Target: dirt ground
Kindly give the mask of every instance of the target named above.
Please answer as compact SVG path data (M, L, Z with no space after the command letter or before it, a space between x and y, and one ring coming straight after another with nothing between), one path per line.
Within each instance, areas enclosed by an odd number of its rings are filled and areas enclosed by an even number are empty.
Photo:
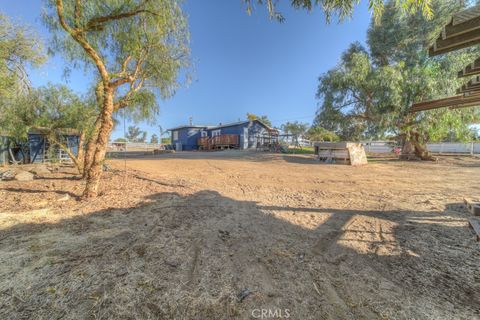
M320 164L307 156L228 151L211 153L181 153L156 156L138 156L108 161L112 169L105 173L100 197L88 203L78 200L83 182L77 179L72 168L59 167L31 182L0 182L0 319L369 319L480 319L480 247L466 221L469 215L462 203L463 197L480 198L480 159L469 157L443 157L437 162L406 162L377 158L364 167Z

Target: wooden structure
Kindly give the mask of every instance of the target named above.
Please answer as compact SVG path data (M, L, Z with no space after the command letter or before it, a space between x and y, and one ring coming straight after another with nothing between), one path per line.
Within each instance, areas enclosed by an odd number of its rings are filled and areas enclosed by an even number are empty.
M280 151L279 136L279 131L276 129L272 128L268 128L267 130L257 134L255 137L256 143L257 141L256 150L259 151L263 151L278 152Z
M477 241L480 241L480 202L477 202L470 199L464 199L464 202L467 208L474 217L470 217L469 220L468 218L470 226L473 230L475 232Z
M459 12L453 15L449 23L443 27L441 33L434 43L429 49L430 56L433 56L450 52L460 49L470 47L474 45L480 44L480 6L475 6Z
M467 9L453 15L449 23L443 27L439 36L429 49L429 56L435 56L480 44L480 5ZM480 57L458 72L458 78L476 76L461 87L457 91L457 95L451 97L428 101L413 104L409 111L413 113L416 112L446 107L453 109L476 106L480 105L480 76L475 75L480 75Z
M455 14L447 25L443 27L440 35L429 49L429 55L434 56L480 44L480 5L478 5ZM480 73L480 58L478 58L458 72L458 78L469 77L474 77L458 89L456 96L413 104L409 112L415 112L440 108L444 107L448 107L452 109L477 106L480 106ZM465 200L466 207L472 214L476 216L480 215L480 203L469 200ZM477 241L480 241L480 219L472 216L469 220L470 225L476 234Z
M232 149L238 149L240 141L239 140L239 135L233 134L222 134L217 136L209 137L202 137L198 138L197 144L198 144L200 150L209 150Z
M353 165L353 166L367 164L367 159L365 151L363 145L359 143L345 142L315 142L314 145L316 155L319 161L327 163L343 163Z

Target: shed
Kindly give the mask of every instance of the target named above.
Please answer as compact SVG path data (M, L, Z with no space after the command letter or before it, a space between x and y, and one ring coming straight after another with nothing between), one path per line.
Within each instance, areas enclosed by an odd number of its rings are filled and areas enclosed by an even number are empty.
M28 144L30 156L30 163L38 163L50 161L53 159L60 161L72 161L65 151L58 147L52 147L51 143L48 139L48 134L50 130L46 128L31 128L28 133ZM64 142L74 155L78 155L79 141L80 133L74 129L67 128L63 129L57 129L57 133L61 136Z
M314 142L315 153L320 161L328 163L342 163L354 165L358 165L367 164L367 159L363 145L361 143L343 142Z

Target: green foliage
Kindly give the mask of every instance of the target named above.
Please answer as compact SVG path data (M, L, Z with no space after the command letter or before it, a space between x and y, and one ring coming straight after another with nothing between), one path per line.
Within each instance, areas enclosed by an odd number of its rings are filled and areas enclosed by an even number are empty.
M339 65L320 77L317 96L321 103L314 124L334 132L344 140L379 139L389 135L404 134L412 130L420 132L420 138L424 141L445 139L449 137L455 140L468 139L470 134L469 125L479 120L479 111L472 108L454 110L442 109L419 113L412 115L407 112L412 103L452 95L462 83L456 76L457 72L478 56L478 50L465 50L430 59L427 54L427 46L439 33L441 28L453 13L461 9L456 2L433 1L432 5L436 14L432 20L428 20L420 14L406 16L391 2L387 3L380 26L372 22L368 31L368 49L355 42L343 55Z
M26 73L25 69L27 65L37 66L44 62L45 58L43 51L41 42L38 37L32 30L27 27L12 21L6 16L0 13L0 108L6 99L14 98L20 94L24 94L30 86L29 80Z
M291 154L314 154L314 148L312 147L298 147L294 148L286 148L282 150L282 153Z
M305 134L308 129L308 125L307 123L303 123L296 121L292 122L285 122L287 123L281 125L281 130L287 134L289 134L295 136L299 136Z
M114 140L114 142L121 143L126 143L127 141L127 139L123 138L118 138Z
M17 140L26 140L29 128L44 128L54 132L60 129L76 129L82 132L87 131L90 127L97 114L96 108L64 86L58 85L49 85L35 89L31 89L29 93L21 96L5 105L0 120L0 127Z
M159 142L158 136L156 134L152 134L150 141L150 143L154 144L158 144Z
M287 123L281 125L281 129L285 134L290 135L292 136L296 146L300 145L298 139L307 132L309 126L307 123L303 123L296 121L293 122L285 122Z
M135 126L129 126L128 129L128 131L125 136L128 141L133 142L145 142L147 134L147 132L143 131L141 131L139 127Z
M310 11L316 6L320 6L324 12L328 23L330 21L332 16L338 17L341 21L351 16L355 7L361 0L291 0L291 5L295 8ZM431 7L431 0L396 0L395 3L397 9L407 14L414 14L415 12L419 12L429 20L433 17L434 11ZM250 15L253 9L253 5L255 2L266 5L271 17L281 22L285 20L283 16L277 9L277 1L271 0L243 0L247 7L247 11ZM385 9L385 0L369 0L369 9L372 11L375 21L379 22Z
M164 144L171 144L171 138L161 138L161 143Z
M260 121L266 125L270 127L272 127L272 123L271 122L266 115L258 116L252 113L247 113L246 116L247 116L247 120L251 121L255 120L259 120Z
M333 132L325 129L319 126L314 126L307 130L306 136L309 140L314 141L330 141L328 142L340 141L340 137Z
M43 20L53 35L49 50L52 53L61 53L73 68L84 68L97 70L101 79L113 83L116 90L115 103L115 110L126 108L126 117L135 122L154 119L158 112L157 97L167 98L173 95L180 84L178 81L179 71L189 65L189 38L186 20L177 0L120 0L82 1L78 2L70 0L58 1L62 4L64 23L63 27L58 16L57 0L46 0L46 9L43 15Z

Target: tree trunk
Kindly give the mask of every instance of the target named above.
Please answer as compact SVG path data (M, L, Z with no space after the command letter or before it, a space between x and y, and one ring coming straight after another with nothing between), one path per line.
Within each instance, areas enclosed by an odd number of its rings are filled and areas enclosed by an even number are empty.
M100 126L98 132L98 138L97 138L93 160L90 167L87 172L86 185L83 194L83 198L89 198L96 197L98 193L99 182L102 174L102 167L106 152L109 137L113 127L112 113L114 109L113 96L114 90L108 85L104 85L104 95L103 106L100 118Z
M409 159L414 158L423 160L434 161L437 159L430 155L425 145L420 142L420 136L418 132L413 131L409 131L408 136L404 137L406 141L405 142L402 151L401 159L411 160Z
M99 115L96 120L95 123L94 127L91 133L89 140L88 140L84 156L84 160L83 177L81 178L85 179L87 178L87 174L92 164L97 143L99 130L101 125L101 115Z

